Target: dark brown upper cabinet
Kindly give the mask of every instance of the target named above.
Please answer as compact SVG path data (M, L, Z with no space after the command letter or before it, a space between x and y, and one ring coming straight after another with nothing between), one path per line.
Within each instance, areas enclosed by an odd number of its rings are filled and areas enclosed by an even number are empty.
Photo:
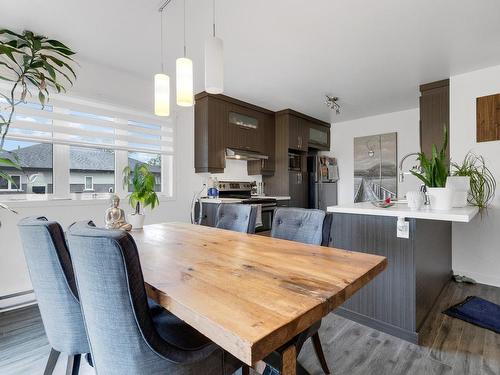
M266 194L273 195L282 195L291 197L290 206L297 207L307 207L308 204L307 199L308 188L307 177L307 152L309 149L324 150L330 150L330 124L290 109L286 109L275 113L276 132L275 151L275 170L273 176L264 178ZM299 167L289 168L289 153L300 160Z
M477 136L477 142L483 142L500 140L500 94L492 95L476 98L476 111L477 121L476 125L477 129L476 138Z
M449 79L439 81L421 85L420 90L421 94L420 99L420 143L421 151L430 156L432 152L432 145L435 144L439 151L443 141L443 130L445 126L449 134ZM446 153L449 159L449 146Z
M257 152L270 156L267 161L251 161L247 162L248 173L271 175L274 171L274 112L224 95L214 95L202 92L195 96L195 169L196 173L208 172L213 173L223 173L225 166L225 148L232 148Z

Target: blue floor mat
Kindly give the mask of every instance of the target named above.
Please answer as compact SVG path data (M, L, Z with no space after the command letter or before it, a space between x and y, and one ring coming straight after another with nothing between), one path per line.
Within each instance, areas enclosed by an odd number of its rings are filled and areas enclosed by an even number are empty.
M443 313L449 316L457 318L478 326L484 328L488 329L497 333L500 333L500 305L491 302L476 296L469 296L462 302L445 310Z

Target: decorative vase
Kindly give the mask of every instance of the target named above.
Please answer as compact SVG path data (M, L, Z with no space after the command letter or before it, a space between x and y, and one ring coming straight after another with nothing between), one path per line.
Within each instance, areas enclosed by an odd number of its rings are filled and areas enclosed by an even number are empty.
M454 190L453 204L452 202L453 207L463 207L467 206L468 201L467 201L470 189L470 176L451 176L447 178L446 187Z
M429 196L430 200L430 205L432 209L439 210L450 210L453 206L454 190L450 188L443 188L427 187L427 192Z
M127 214L127 221L132 225L132 229L142 229L144 224L145 215L143 214L138 214L132 213L134 214Z
M419 210L423 205L425 201L425 195L426 194L421 191L408 191L406 194L407 201L408 207L412 210Z

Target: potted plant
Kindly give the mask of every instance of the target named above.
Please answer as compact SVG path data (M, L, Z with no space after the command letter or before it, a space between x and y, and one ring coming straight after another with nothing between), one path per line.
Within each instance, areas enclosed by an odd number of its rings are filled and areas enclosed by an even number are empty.
M481 211L487 208L494 197L496 189L496 181L493 175L486 165L484 158L469 151L465 157L461 164L456 163L452 163L453 172L450 178L455 179L459 178L463 179L462 184L466 184L467 188L467 194L459 196L461 201L456 203L463 204L465 199L464 207L467 202L471 205L478 207Z
M432 145L432 155L429 157L422 152L419 153L417 159L420 163L420 167L419 171L411 170L411 173L422 181L427 188L427 192L430 198L431 207L438 210L448 210L452 208L453 198L453 189L446 187L446 183L449 173L449 161L446 156L446 151L448 144L448 137L446 127L444 127L443 138L443 145L438 153L436 145Z
M131 194L129 194L129 202L131 206L135 210L134 213L127 215L128 222L132 225L133 229L142 229L143 227L145 215L143 211L144 208L149 207L153 209L159 204L159 200L154 188L155 188L156 180L148 165L143 163L136 163L132 171L129 165L125 167L123 171L123 187L128 190L130 184L133 190Z

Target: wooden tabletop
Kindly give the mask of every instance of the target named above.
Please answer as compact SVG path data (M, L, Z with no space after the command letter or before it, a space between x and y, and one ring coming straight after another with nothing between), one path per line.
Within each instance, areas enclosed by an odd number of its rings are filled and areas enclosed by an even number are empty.
M183 223L165 223L145 226L142 231L133 231L132 235L137 243L148 294L167 309L245 363L251 366L316 322L340 305L354 293L386 268L387 262L384 257L294 242Z

